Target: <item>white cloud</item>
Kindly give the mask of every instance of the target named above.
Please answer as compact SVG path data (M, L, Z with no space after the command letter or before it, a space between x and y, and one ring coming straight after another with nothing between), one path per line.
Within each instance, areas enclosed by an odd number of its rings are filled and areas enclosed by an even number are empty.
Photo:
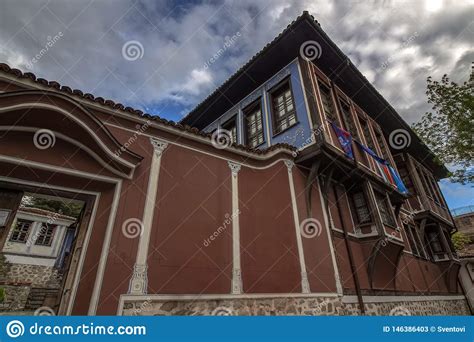
M5 1L0 4L0 59L23 70L26 64L44 45L48 38L60 31L65 35L32 69L38 76L137 107L146 108L160 106L160 115L179 119L179 114L198 103L279 33L306 8L321 24L323 28L397 110L410 122L415 121L427 108L425 92L427 75L438 77L445 73L452 73L458 81L468 75L469 61L474 54L472 43L474 3L449 0L441 1L441 5L427 8L423 2L390 1L333 1L251 0L177 4L165 1L114 1L113 7L109 2L94 2L88 3L52 0L29 2ZM139 40L144 46L144 58L131 62L121 56L122 45L130 40ZM203 65L223 46L224 38L233 36L237 32L241 33L239 39L219 57L217 61L204 70Z

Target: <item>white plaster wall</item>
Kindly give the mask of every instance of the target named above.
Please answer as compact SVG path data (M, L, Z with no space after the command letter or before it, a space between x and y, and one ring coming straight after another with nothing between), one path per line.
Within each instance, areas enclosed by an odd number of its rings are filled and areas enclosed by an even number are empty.
M53 237L53 239L50 246L35 245L35 242L39 235L43 223L47 223L51 218L44 216L21 212L19 211L9 232L3 249L8 261L12 263L27 264L50 266L54 265L55 260L58 255L66 233L66 228L74 222L61 219L55 219L53 224L57 225ZM13 242L9 241L11 235L14 227L15 227L17 219L21 219L33 221L29 233L26 243Z

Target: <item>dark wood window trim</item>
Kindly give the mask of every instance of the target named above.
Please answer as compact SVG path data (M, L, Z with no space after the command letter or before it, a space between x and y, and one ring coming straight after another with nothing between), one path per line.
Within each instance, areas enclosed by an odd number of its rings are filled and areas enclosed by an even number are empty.
M419 246L416 243L413 233L412 229L413 229L412 225L407 224L403 224L403 227L405 231L409 244L410 249L412 254L415 256L420 256Z
M237 121L238 116L236 113L232 118L225 122L222 126L223 129L228 130L231 134L232 142L234 143L238 143L238 119Z
M35 242L35 245L46 246L51 246L56 230L57 226L55 225L50 225L46 223L42 223L40 230L40 233L37 238Z
M244 131L244 135L245 145L246 145L252 148L255 148L265 143L265 138L264 127L265 129L263 114L263 108L261 102L261 97L243 109L244 123L245 128ZM260 120L261 128L259 131L256 126L256 132L252 134L250 131L249 122L249 116L259 111L259 118L256 118L255 125L258 125L258 120ZM253 145L250 144L250 140L255 138L257 139L257 144Z
M443 244L441 240L441 237L438 232L433 229L428 231L427 230L426 234L428 242L430 249L433 254L433 256L436 255L441 255L446 254L446 252L443 246Z
M364 136L366 144L366 146L370 148L372 151L376 152L375 148L375 144L371 134L370 126L370 122L369 120L358 115L358 119L361 126L362 132Z
M349 194L350 199L349 200L351 208L353 218L357 225L367 225L373 223L372 215L371 210L366 193L363 189L359 189L355 190L351 190ZM369 217L364 219L367 215Z
M379 147L380 152L380 157L384 158L385 160L390 162L391 161L391 157L388 149L385 143L385 140L382 133L379 130L375 129L374 132L378 147Z
M269 91L270 109L272 120L272 127L273 137L274 137L284 132L293 127L299 123L297 114L295 101L291 79L288 77L275 86ZM277 130L278 126L277 121L277 113L275 109L275 105L274 101L278 93L287 87L290 92L291 100L291 104L293 108L291 111L285 113L282 120L287 121L287 127L281 130ZM290 124L291 120L291 117L294 117L294 122ZM285 112L287 109L285 107Z
M344 129L351 134L352 138L359 139L359 135L352 111L350 102L348 102L340 97L338 97L338 101L342 120L344 125Z
M412 224L408 223L409 224L403 224L403 227L405 231L408 240L412 255L424 259L428 259L428 257L426 253L425 248L423 245L423 241L420 236L416 226Z
M394 215L392 207L386 194L376 191L374 191L376 203L381 217L382 221L383 224L393 228L396 229L397 227L396 219Z
M10 242L22 243L26 243L28 239L29 235L31 231L31 226L33 225L33 221L21 219L17 219L14 229L13 229L9 239Z
M407 165L399 165L398 168L400 176L401 177L403 182L406 186L408 190L410 195L413 196L417 194L413 180L408 168Z
M334 102L334 98L333 94L332 87L323 81L319 79L317 82L318 89L322 103L321 104L323 111L324 118L333 122L339 125L339 122L337 112L336 103Z

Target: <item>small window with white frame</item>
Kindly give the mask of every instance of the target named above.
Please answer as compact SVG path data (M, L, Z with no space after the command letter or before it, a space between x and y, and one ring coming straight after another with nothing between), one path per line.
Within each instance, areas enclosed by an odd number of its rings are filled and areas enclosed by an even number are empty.
M36 240L35 244L38 245L47 246L51 246L54 236L54 234L56 226L54 225L44 223L41 227L39 235Z
M28 220L18 219L16 223L15 228L12 230L9 241L12 242L22 243L26 243L30 232L31 227L33 223L33 222Z

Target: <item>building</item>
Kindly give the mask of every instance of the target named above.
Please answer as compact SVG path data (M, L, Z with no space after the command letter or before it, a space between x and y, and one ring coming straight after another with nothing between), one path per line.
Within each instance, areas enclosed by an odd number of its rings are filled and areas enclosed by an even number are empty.
M467 206L452 210L453 219L458 229L458 231L466 235L470 239L470 243L458 252L461 265L459 277L467 298L470 304L471 308L474 307L474 206Z
M18 311L32 309L46 301L52 300L49 305L53 306L61 286L63 273L62 271L64 263L70 250L75 233L75 218L42 209L26 207L20 207L17 211L10 229L6 232L7 236L2 251L8 264L9 269L2 284L6 291L6 300L3 308L12 311Z
M177 124L98 97L0 65L0 112L1 118L0 187L4 193L3 210L16 210L20 190L78 199L86 204L78 224L74 247L55 310L60 314L179 315L194 314L341 314L469 314L468 303L457 281L460 263L452 247L450 233L456 229L436 180L447 175L445 167L436 163L432 153L412 132L404 121L328 37L306 11L286 29Z
M467 206L459 208L452 210L453 219L458 230L460 232L464 234L471 239L471 242L474 243L474 206L470 205L472 206Z

